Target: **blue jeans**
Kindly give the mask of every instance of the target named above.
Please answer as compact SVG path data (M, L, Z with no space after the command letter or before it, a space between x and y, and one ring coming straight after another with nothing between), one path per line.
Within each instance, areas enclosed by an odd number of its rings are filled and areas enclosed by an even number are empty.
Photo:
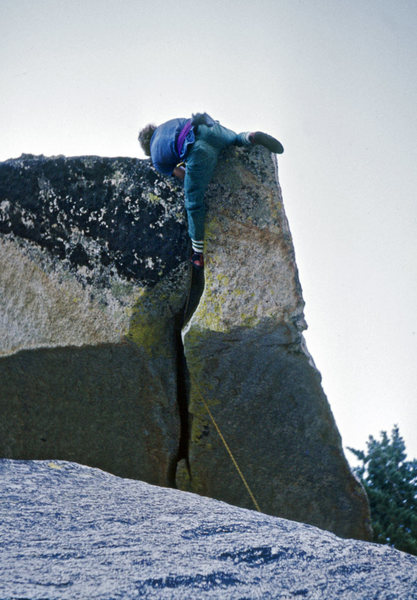
M188 230L191 240L200 241L204 240L204 226L205 212L204 195L214 172L220 152L229 145L246 146L251 146L246 133L237 134L217 123L213 126L199 125L195 142L186 159L186 171L184 181L185 203L188 219Z

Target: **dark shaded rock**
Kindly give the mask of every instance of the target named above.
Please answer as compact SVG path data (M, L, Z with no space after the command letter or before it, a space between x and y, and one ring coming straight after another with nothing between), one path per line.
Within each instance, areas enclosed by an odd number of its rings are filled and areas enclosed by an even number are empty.
M80 461L128 477L141 478L151 483L173 484L180 431L175 406L170 395L170 388L175 390L175 375L169 372L163 382L153 370L154 365L133 343L120 344L28 350L1 359L0 396L0 436L3 456L46 459L57 456L67 460Z
M314 527L231 506L224 503L183 492L151 486L139 481L121 479L101 471L65 462L27 462L2 460L0 464L2 495L0 506L0 595L1 599L22 598L40 600L45 598L101 600L148 598L161 600L190 598L239 600L244 598L275 599L411 600L417 598L417 558L387 547L354 540L346 540Z

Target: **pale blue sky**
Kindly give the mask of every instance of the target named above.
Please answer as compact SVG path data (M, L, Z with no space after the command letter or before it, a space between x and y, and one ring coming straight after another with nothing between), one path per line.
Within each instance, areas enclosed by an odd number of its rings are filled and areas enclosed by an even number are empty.
M307 342L319 370L345 446L364 448L366 438L399 423L410 457L417 457L417 251L416 247L417 131L417 0L228 0L177 0L0 0L0 75L3 89L0 98L0 161L24 153L142 157L136 139L141 125L205 110L234 130L263 129L279 137L286 149L279 161L280 181L294 242L306 306Z

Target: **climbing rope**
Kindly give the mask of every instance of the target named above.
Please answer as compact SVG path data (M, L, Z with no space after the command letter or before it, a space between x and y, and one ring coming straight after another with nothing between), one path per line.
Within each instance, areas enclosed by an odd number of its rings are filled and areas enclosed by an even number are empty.
M206 410L209 415L212 422L233 463L255 507L258 512L261 512L259 505L237 462L208 405L198 385L191 373L190 372L190 377L195 388L198 394L201 399ZM199 287L199 298L204 287L204 278L203 271L198 271L191 267L190 285L184 309L183 326L194 311L190 310L192 291L194 286Z
M216 421L194 378L190 373L191 380L196 389L198 394L202 401L211 419L216 430L228 453L242 481L245 486L252 501L257 511L262 512L257 501L239 466Z

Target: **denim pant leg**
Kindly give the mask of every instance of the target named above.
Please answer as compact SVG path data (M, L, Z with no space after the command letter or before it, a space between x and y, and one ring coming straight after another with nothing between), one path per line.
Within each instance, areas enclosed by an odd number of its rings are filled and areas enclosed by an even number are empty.
M203 140L197 139L187 159L184 183L185 201L185 207L187 212L188 222L188 229L189 235L192 240L201 241L204 239L204 226L205 212L204 195L211 179L216 166L219 151Z
M217 123L213 127L200 126L197 135L211 145L220 151L230 145L245 146L250 146L251 144L248 138L248 133L244 132L237 134L233 131Z
M204 195L216 166L219 153L229 145L251 145L246 133L237 134L233 131L224 127L218 123L211 127L200 124L194 145L186 161L186 173L184 182L185 200L185 206L187 211L189 236L193 240L200 241L204 240L204 222L205 214Z

